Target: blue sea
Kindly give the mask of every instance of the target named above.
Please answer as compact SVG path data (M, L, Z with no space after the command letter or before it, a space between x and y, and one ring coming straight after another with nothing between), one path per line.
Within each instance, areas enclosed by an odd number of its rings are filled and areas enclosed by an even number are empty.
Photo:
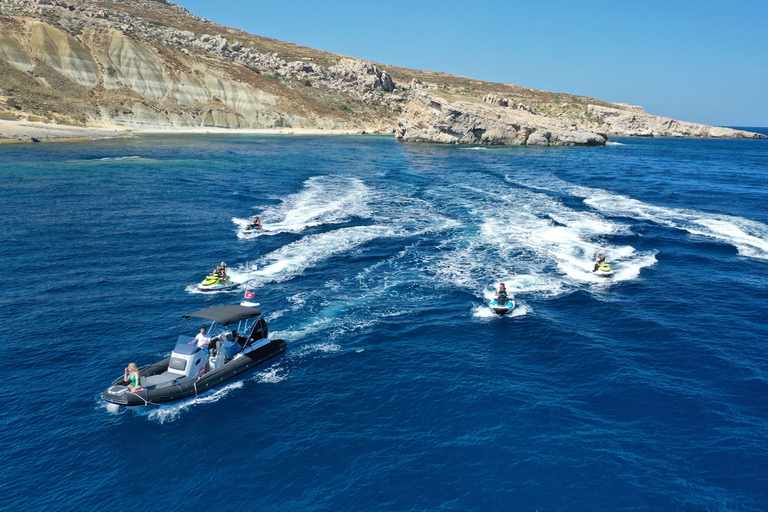
M399 143L387 136L150 135L90 142L0 145L0 261L5 272L0 312L3 329L0 495L6 510L271 511L766 511L768 500L768 140L616 139L605 148L447 146ZM204 307L240 303L244 291L200 294L195 285L222 260L256 297L273 336L288 341L287 352L213 392L162 406L126 410L103 402L101 393L131 361L143 366L168 356L179 334L194 334L200 326L181 317ZM517 309L503 318L487 308L500 281L515 295ZM617 274L606 280L590 273L596 254L604 252ZM247 238L239 231L252 215L260 215L266 232Z

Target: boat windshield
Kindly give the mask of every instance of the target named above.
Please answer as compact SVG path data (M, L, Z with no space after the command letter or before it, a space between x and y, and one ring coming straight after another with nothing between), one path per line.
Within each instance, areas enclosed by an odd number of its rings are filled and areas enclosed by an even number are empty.
M199 349L196 344L190 344L195 338L190 336L180 335L173 352L184 355L190 355L196 353Z

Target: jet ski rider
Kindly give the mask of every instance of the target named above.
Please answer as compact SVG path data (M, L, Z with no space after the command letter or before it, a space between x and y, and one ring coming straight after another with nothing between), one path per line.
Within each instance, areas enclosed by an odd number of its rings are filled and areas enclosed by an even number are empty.
M251 223L246 226L246 229L250 230L253 229L257 229L258 231L262 231L262 227L260 217L255 215Z
M225 262L221 262L211 274L212 276L216 276L220 281L224 283L228 282L227 267Z
M600 253L595 261L595 265L593 271L594 272L601 270L609 271L610 267L609 262L605 260L605 255L602 253Z
M501 306L508 302L508 293L504 283L502 282L499 286L499 290L497 291L496 298L497 303Z

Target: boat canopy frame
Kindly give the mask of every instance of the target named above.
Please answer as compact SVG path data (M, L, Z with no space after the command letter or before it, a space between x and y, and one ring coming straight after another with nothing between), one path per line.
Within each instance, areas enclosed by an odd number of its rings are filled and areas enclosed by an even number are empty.
M206 308L183 316L183 318L199 318L216 322L225 326L253 318L259 317L262 313L260 309L251 307L236 305L225 305Z

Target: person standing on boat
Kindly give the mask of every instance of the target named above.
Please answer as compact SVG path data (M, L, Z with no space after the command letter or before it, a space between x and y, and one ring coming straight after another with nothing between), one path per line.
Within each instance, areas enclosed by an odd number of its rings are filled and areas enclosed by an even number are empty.
M205 348L209 346L211 340L211 336L207 334L207 328L203 327L198 335L191 341L187 344L195 344L196 342L198 348L201 349Z
M125 369L124 376L124 380L127 384L128 389L132 392L145 390L141 385L141 379L139 371L135 363L129 363L128 367Z

